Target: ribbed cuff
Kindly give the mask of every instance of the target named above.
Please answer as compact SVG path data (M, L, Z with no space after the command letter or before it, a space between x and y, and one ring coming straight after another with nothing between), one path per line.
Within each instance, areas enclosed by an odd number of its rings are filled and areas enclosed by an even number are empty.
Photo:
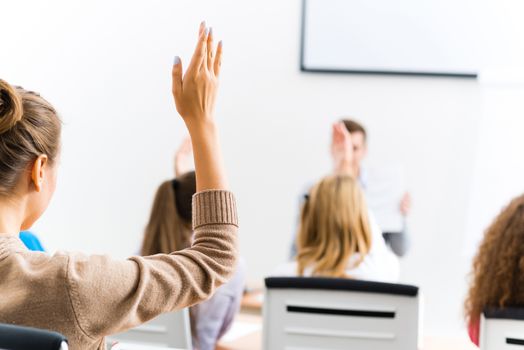
M214 224L229 224L238 226L238 221L236 203L233 193L225 190L208 190L196 193L193 197L193 228L195 229L200 226Z

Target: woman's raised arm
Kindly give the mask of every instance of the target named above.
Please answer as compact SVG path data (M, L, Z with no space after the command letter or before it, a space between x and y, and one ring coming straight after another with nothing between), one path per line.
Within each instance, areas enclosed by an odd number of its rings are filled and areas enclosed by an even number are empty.
M190 63L184 75L181 59L177 56L174 63L172 73L173 78L172 90L177 110L182 117L187 127L192 140L197 186L197 192L210 189L227 189L227 184L223 168L222 160L214 118L215 103L218 90L218 79L220 72L222 53L222 41L214 49L212 29L206 28L204 21L200 26L198 43Z
M76 321L84 336L94 342L99 341L99 337L119 332L144 322L160 314L193 305L210 297L217 288L228 280L235 270L237 257L237 215L235 199L232 193L226 190L226 184L213 117L220 67L221 43L214 52L212 34L201 24L198 43L192 59L184 76L180 59L176 59L173 69L173 93L178 111L185 121L192 140L197 180L197 192L193 199L193 219L194 239L190 248L168 254L161 254L145 257L133 257L121 263L106 256L95 256L71 255L67 256L66 284Z

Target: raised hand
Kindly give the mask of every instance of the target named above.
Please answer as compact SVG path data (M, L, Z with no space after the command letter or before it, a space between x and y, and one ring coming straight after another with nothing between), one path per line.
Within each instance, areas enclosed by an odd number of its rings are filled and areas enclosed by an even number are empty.
M220 73L222 54L222 41L219 42L215 50L213 46L213 36L212 29L206 27L203 21L200 26L198 41L193 56L187 69L184 75L181 59L176 55L172 73L173 79L172 90L177 110L184 120L189 129L196 124L212 121L214 114L215 102L218 90L218 78Z
M343 122L338 122L333 124L332 129L332 134L331 153L333 160L335 174L346 174L356 176L353 166L353 144L351 140L351 135L345 126Z
M214 121L214 111L218 88L218 78L220 73L222 54L222 45L220 41L215 51L213 47L213 32L205 26L205 22L201 22L198 41L193 56L184 75L181 60L177 55L172 70L172 90L177 110L182 117L188 129L190 135L193 151L196 176L196 183L197 191L212 189L227 189L227 183L223 166L216 128Z
M403 196L400 203L400 210L401 214L405 217L408 216L411 209L411 206L412 202L410 194L407 191Z
M191 141L191 137L186 137L177 150L175 154L175 164L174 162L175 177L178 177L190 171L193 167L193 153Z

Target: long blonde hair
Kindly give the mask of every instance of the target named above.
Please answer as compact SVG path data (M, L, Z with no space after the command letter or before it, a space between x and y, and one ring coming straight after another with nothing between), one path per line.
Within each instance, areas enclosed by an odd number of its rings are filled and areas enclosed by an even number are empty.
M191 244L192 231L191 224L191 207L192 195L196 192L195 172L189 172L174 180L165 181L161 184L156 193L151 212L149 221L146 227L141 251L141 255L152 255L161 253L166 254L189 247Z
M358 266L371 248L372 239L366 204L362 193L356 181L350 176L341 175L325 177L312 188L302 208L300 225L297 237L297 252L298 274L303 276L306 268L312 268L312 274L316 276L347 277L345 271L349 268ZM348 266L349 259L358 252L360 258L352 266Z

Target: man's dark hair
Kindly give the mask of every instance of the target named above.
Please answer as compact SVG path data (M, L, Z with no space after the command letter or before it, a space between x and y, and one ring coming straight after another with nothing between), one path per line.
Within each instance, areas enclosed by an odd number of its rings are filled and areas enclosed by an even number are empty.
M359 123L351 119L342 118L344 119L340 120L345 124L346 129L351 133L357 132L361 132L362 133L364 137L364 141L367 141L367 134L365 128Z

